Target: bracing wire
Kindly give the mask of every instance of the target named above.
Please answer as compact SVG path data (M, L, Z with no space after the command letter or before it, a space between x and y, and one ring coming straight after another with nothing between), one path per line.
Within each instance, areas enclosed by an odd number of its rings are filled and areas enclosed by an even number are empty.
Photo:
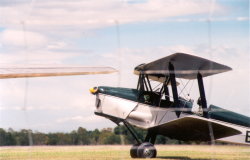
M193 87L194 81L195 80L192 80L192 83L189 89L189 93L188 91L189 97L190 95Z
M183 87L180 92L178 96L180 96L183 91L187 92L186 89L187 85L189 84L190 80L188 80L188 82L184 85L183 81L180 79L179 79L181 83L183 86ZM190 93L185 93L188 94ZM183 95L185 96L185 94ZM186 98L187 97L185 97L185 98Z
M160 89L158 88L162 83L161 82L153 88L154 91L157 87L158 89L156 90Z

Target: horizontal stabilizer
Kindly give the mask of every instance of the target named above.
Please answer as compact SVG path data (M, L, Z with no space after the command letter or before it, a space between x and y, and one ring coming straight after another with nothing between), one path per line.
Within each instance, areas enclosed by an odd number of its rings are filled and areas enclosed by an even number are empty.
M176 120L163 124L153 128L156 128L159 134L175 139L187 141L211 141L211 135L213 135L214 139L217 139L230 136L236 135L241 133L241 132L225 125L220 124L215 122L210 119L208 119L196 116L187 116L189 117L180 118Z
M197 78L197 74L200 73L203 77L210 76L215 74L222 73L227 71L232 70L230 67L220 64L210 60L195 56L183 53L176 53L171 55L157 60L150 63L140 65L136 67L134 73L139 74L137 73L152 75L158 77L164 77L169 76L170 72L169 67L170 64L172 64L174 68L174 72L177 78L191 79L195 79Z
M41 77L56 76L60 76L79 75L100 74L106 74L116 72L118 71L110 67L93 67L73 66L57 66L53 67L39 66L12 66L10 67L0 67L0 79L11 78L15 78L34 77Z

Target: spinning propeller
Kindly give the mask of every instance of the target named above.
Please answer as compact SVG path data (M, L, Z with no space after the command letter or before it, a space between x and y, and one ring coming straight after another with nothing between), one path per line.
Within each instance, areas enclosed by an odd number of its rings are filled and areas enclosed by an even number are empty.
M107 74L116 72L118 71L113 68L109 67L95 67L75 66L58 66L54 67L42 66L12 66L8 67L0 67L0 79L12 78L16 78L35 77L40 77L57 76L61 76L78 75L82 75L101 74Z

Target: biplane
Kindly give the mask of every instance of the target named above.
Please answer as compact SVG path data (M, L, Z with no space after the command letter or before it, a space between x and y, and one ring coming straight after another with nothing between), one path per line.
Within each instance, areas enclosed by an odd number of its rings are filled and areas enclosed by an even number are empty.
M127 88L102 86L91 88L90 92L96 96L95 108L96 106L95 114L106 118L119 125L123 124L135 139L137 143L132 146L130 152L131 158L153 158L158 154L154 145L157 135L163 135L174 139L186 141L220 141L250 145L250 117L239 114L219 107L214 105L207 105L205 90L202 78L225 72L232 70L227 66L199 57L183 53L176 53L152 62L135 67L134 72L138 77L137 89ZM71 66L59 66L55 67L41 66L13 66L11 67L0 67L0 79L9 78L41 77L54 76L84 75L89 74L106 74L116 72L116 70L110 67L93 67ZM177 87L180 83L175 79L197 80L199 91L199 97L196 105L192 99L180 96ZM147 130L147 135L141 141L134 130L134 126ZM160 83L155 87L153 87L153 82Z
M239 114L219 107L211 104L208 107L205 92L203 78L224 72L231 71L230 67L199 57L182 53L176 53L152 62L135 67L134 72L138 77L137 89L102 86L91 88L90 92L96 96L95 110L95 114L109 119L119 125L123 123L134 138L138 142L131 147L130 154L132 158L153 158L158 154L154 145L157 135L163 135L174 139L186 141L222 141L250 145L250 117ZM194 100L181 97L178 92L177 86L179 85L175 78L190 80L197 80L199 92L199 97L195 105ZM139 139L134 130L134 126L147 130L147 136L142 140ZM151 86L153 80L161 83L156 89Z

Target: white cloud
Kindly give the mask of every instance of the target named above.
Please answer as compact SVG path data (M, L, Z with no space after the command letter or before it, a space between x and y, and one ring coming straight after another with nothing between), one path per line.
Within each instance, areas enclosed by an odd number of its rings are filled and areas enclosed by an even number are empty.
M55 42L53 43L49 45L48 44L48 49L62 49L67 47L67 43L63 42Z
M89 30L115 25L118 21L120 25L130 23L160 20L171 17L192 15L197 14L208 14L210 10L209 6L211 5L209 1L205 0L198 1L194 0L184 1L186 0L154 0L140 1L140 3L134 3L130 1L105 0L101 2L99 0L83 1L78 0L74 1L49 0L37 1L26 1L18 2L18 3L6 1L0 2L0 8L1 12L0 17L0 27L8 28L1 32L0 33L0 37L3 53L0 53L2 63L5 62L9 62L16 63L15 58L20 63L27 61L34 63L44 63L43 59L47 59L48 63L62 63L63 59L59 57L59 53L63 57L69 57L69 55L63 54L68 50L73 58L75 53L73 49L79 49L79 44L77 47L75 41L80 37L89 36ZM215 2L214 7L214 12L220 12L224 8ZM12 53L12 55L5 56L8 53ZM58 52L55 50L60 50L63 52ZM19 50L21 46L23 50Z
M65 28L66 31L68 26L76 28L90 29L103 27L113 25L115 25L115 21L119 21L120 24L144 21L160 20L165 18L178 16L209 13L210 11L210 2L206 0L197 1L195 0L191 0L187 1L183 0L175 1L177 0L149 0L142 3L129 3L125 1L107 0L100 2L99 0L85 1L50 1L35 1L35 3L31 5L30 3L5 6L1 6L3 20L2 21L2 25L8 26L17 25L23 22L30 28L42 30L50 28L51 29L56 26L56 28ZM214 11L220 11L224 9L218 4L214 4ZM27 10L27 7L34 7L31 9Z
M73 52L59 51L50 51L46 49L42 49L40 50L19 50L21 51L16 50L12 51L0 52L0 58L1 60L0 65L17 64L44 64L48 65L51 64L55 65L58 64L62 64L63 62L64 61L68 59L77 57L80 55L86 54L83 52L77 52L71 51Z
M0 40L3 46L6 45L6 46L15 47L23 47L34 48L38 48L46 46L47 42L48 42L47 38L43 35L39 33L35 32L25 31L17 30L7 29L2 32L0 32Z

